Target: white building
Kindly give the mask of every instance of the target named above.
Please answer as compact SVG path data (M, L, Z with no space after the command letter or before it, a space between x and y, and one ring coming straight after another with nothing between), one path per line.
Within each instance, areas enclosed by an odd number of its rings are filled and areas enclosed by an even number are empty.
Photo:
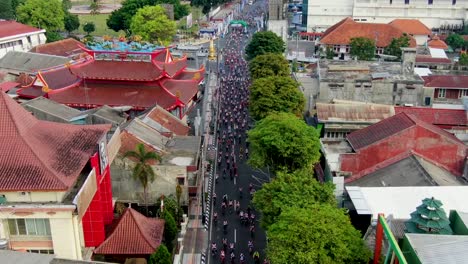
M13 21L0 20L0 59L9 51L28 51L34 47L42 44L46 43L45 30L36 28Z
M464 0L332 0L308 0L307 9L308 7L307 27L307 31L323 31L346 17L352 17L357 21L362 21L374 23L388 23L395 19L418 19L423 23L430 28L439 28L445 25L462 25L464 21L468 19L468 1Z

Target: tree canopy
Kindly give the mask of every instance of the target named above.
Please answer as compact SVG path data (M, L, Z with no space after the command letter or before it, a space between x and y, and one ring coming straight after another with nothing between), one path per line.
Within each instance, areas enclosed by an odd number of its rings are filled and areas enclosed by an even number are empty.
M183 212L182 208L179 206L178 205L176 199L175 200L173 196L167 196L169 197L164 197L164 211L166 211L170 213L173 217L176 220L182 218ZM155 206L158 208L158 215L162 215L160 211L161 201L161 196L156 202Z
M92 22L87 22L87 23L83 25L83 30L89 35L93 32L95 31L95 24Z
M385 53L388 55L392 55L397 57L399 61L400 60L401 60L402 55L402 51L401 48L404 47L409 47L410 43L410 38L405 32L402 37L397 38L393 38L390 44L385 49Z
M172 251L173 247L173 242L176 237L178 232L177 225L174 218L169 211L163 211L161 217L165 220L164 233L164 239L167 247L169 251Z
M167 248L164 244L161 244L156 251L156 252L151 255L150 256L149 260L149 264L172 264L172 258Z
M359 231L354 228L350 222L349 218L342 209L327 205L312 204L306 207L288 207L283 210L278 218L278 221L270 226L268 233L269 242L267 246L267 256L271 261L272 264L278 264L289 263L304 264L314 263L329 264L368 263L370 256L370 252L366 247Z
M464 53L462 53L459 58L459 64L463 66L464 66L468 65L468 54Z
M77 15L71 14L67 12L66 16L65 14L64 22L65 30L69 33L79 28L80 27L80 23L79 19Z
M261 224L264 229L268 230L269 226L276 222L283 209L290 206L304 207L312 203L319 203L323 204L336 205L334 194L334 185L330 183L322 184L313 178L313 174L307 170L299 170L292 173L278 172L276 176L271 182L263 184L261 189L254 193L253 204L261 213Z
M289 112L299 116L304 109L305 99L301 91L298 89L299 85L296 81L289 77L282 77L272 76L274 77L262 78L254 80L250 88L251 93L249 106L251 115L254 119L259 120L274 112Z
M372 60L375 56L375 41L372 39L367 38L363 37L358 37L356 38L352 38L350 44L350 53L352 57L356 57L359 60L368 60L366 61Z
M176 23L168 18L165 11L164 7L157 5L159 6L146 6L138 10L134 17L132 19L131 25L130 27L133 34L141 36L143 40L152 42L156 42L160 43L164 45L168 45L172 40L176 32Z
M290 73L288 61L280 54L271 54L269 53L267 54L260 55L256 57L249 62L249 66L250 76L254 79L275 76L289 76Z
M45 29L48 31L56 31L60 30L64 28L64 12L62 6L61 0L50 0L46 1L42 0L27 0L22 4L17 7L17 18L19 22L30 25L36 27Z
M15 18L15 13L13 7L12 1L10 0L4 0L0 1L0 19L9 20L11 20Z
M246 54L248 59L250 60L254 58L259 55L262 55L267 53L271 53L282 54L285 50L285 44L282 38L270 31L261 31L254 34L251 40L248 44L246 48Z
M457 34L450 34L446 39L446 43L454 49L460 48L464 46L465 42L462 36L461 36Z
M270 115L258 122L254 128L248 132L248 140L250 143L251 154L248 162L253 166L259 168L269 167L276 171L285 170L291 172L302 168L309 169L320 159L320 148L319 135L315 128L307 125L304 121L289 113L276 113Z

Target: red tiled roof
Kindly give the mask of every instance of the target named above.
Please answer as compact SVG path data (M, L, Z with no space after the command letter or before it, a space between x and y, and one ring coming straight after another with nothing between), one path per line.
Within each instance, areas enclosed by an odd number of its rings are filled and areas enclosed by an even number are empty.
M420 63L435 64L451 64L452 62L450 59L446 58L433 58L432 56L428 55L417 55L416 58L416 63Z
M409 107L395 106L395 113L397 114L403 112L409 115L413 115L418 119L427 123L435 125L465 126L468 126L468 120L466 115L465 110L446 109L442 109L419 107Z
M178 80L197 80L200 82L204 79L205 69L203 65L202 66L199 70L192 71L184 70L174 77L173 79Z
M131 208L127 208L123 215L122 215L113 231L107 238L98 248L94 250L94 254L109 255L149 255L155 252L162 242L164 227L164 220L160 219L146 217Z
M366 23L357 23L351 18L346 18L325 31L324 34L320 40L320 43L330 45L349 45L352 38L363 37L375 40L377 37L377 47L387 47L391 42L393 38L397 38L402 36L403 32L390 24ZM410 37L410 47L415 47L416 45L414 38Z
M400 113L379 122L363 129L351 133L347 136L347 140L355 151L365 147L373 144L379 141L402 131L415 125L414 121L404 113Z
M448 45L442 40L437 36L435 36L428 42L428 46L432 48L437 48L441 49L446 50L448 49Z
M176 103L176 98L172 96L162 88L155 86L125 85L89 83L86 87L80 86L74 87L60 91L49 92L48 97L52 100L63 104L72 105L87 105L100 106L104 105L115 106L132 106L136 108L145 109L153 106L157 104L166 109L173 107Z
M32 99L38 97L47 95L46 94L46 93L42 91L42 87L36 86L30 86L32 87L28 87L22 88L17 90L17 93L20 97L25 98Z
M14 88L20 85L18 84L20 83L14 82L3 82L5 83L0 83L0 90L3 92L7 92L13 88Z
M0 21L0 39L3 38L22 34L38 32L42 31L44 30L36 28L28 25L22 24L15 21Z
M44 191L59 190L67 190L74 184L82 170L95 150L99 139L110 129L110 125L81 126L43 121L37 119L7 95L3 93L0 98L0 191L29 191L40 190Z
M145 116L155 121L168 130L177 135L184 136L188 135L190 128L185 124L178 118L159 106L156 106Z
M419 20L415 19L395 19L389 23L403 32L412 35L429 35L431 34L431 30L424 24Z
M92 60L86 63L75 66L72 66L71 71L75 74L84 79L107 80L141 81L154 81L160 79L162 76L162 72L160 69L150 62L138 61L116 61L96 60Z
M161 83L162 86L166 89L173 95L179 99L183 104L187 105L190 101L198 92L198 81L188 80L182 80L164 79Z
M45 82L44 84L50 89L54 90L76 85L81 81L80 78L75 75L71 72L70 68L65 66L54 68L43 71L39 71L38 74L39 79L41 79Z
M468 75L430 75L429 76L425 76L421 77L423 78L425 82L424 86L426 87L443 88L468 89Z
M84 45L81 42L72 38L65 39L37 46L32 49L31 52L45 54L60 56L68 57L80 54L84 52L80 47L80 45Z

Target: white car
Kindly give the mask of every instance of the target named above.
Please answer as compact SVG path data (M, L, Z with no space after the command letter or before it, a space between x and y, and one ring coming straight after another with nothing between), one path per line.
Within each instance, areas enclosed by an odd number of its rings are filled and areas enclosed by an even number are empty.
M253 1L251 0L248 2L248 5L252 5L253 3Z

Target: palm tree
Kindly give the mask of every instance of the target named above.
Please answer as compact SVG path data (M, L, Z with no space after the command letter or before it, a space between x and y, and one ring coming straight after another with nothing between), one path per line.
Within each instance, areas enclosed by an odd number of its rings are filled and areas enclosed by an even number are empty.
M155 152L151 151L146 151L145 146L141 143L136 146L136 149L133 151L127 151L123 157L129 157L138 160L133 169L133 173L132 175L135 180L139 180L143 187L144 191L144 197L146 209L146 214L148 215L147 191L148 184L153 182L156 175L153 169L150 164L151 161L157 161L161 162L161 156Z

